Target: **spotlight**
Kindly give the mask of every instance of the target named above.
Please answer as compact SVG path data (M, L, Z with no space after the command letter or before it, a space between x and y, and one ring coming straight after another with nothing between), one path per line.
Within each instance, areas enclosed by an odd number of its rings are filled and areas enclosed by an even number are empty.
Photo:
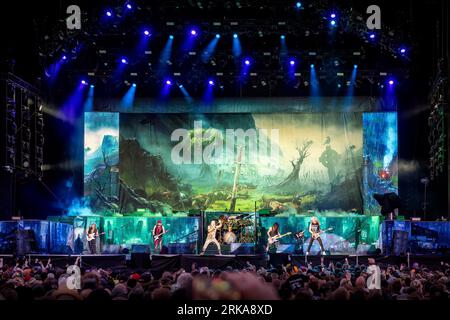
M333 19L336 18L336 14L334 13L333 13L329 16Z
M239 36L236 34L237 33L233 34L233 38L235 39Z
M144 35L149 36L150 36L150 31L148 30L144 30Z
M94 88L94 85L92 84L91 83L90 88Z
M314 68L314 64L311 64L310 67L313 68Z
M131 10L132 9L132 5L129 3L126 5L127 9Z
M341 84L338 84L337 87L340 88L341 88Z
M214 86L214 84L215 84L213 80L209 80L208 83L210 86Z
M373 33L372 32L369 36L370 39L375 39L375 34Z
M125 64L129 63L128 62L126 58L122 58L121 61L121 63Z
M400 53L404 54L405 52L406 54L406 49L404 48L400 48Z
M179 88L183 88L183 85L181 84L180 83Z
M166 85L170 85L168 86L172 85L172 82L170 80L166 80Z
M221 37L220 34L216 34L215 38L216 37L218 39Z
M175 37L172 35L170 35L169 38L172 39Z
M390 80L389 79L388 84L392 86L393 84L394 86L394 80Z
M106 16L111 17L112 16L112 12L109 10L106 11Z
M193 28L190 32L190 33L192 36L196 36L197 35L197 31L194 29Z
M295 61L294 60L290 60L290 62L289 62L291 66L294 66L295 65Z
M296 5L297 8L301 8L302 5L301 2L297 2Z
M285 39L285 35L281 35L280 37L283 41Z
M250 65L250 61L251 60L247 59L244 61L245 65L249 66Z
M83 85L87 85L87 82L85 80L81 80L81 84Z
M336 21L335 20L331 20L330 24L332 25L330 26L335 26L336 25Z
M354 65L355 70L358 66L357 64L354 64Z
M137 86L135 82L134 84L133 82L132 87L136 87Z

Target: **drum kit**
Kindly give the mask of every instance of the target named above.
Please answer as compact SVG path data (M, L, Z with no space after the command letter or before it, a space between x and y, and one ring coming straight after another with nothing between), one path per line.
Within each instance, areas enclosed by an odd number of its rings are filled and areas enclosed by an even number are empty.
M220 216L219 219L222 223L221 238L220 236L219 242L230 245L230 244L238 242L239 243L247 243L255 241L255 236L253 230L254 224L252 219L249 219L248 214L237 216Z

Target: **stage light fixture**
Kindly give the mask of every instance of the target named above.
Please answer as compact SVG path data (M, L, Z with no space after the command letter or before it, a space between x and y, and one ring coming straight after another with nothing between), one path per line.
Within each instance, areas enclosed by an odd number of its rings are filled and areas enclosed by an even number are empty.
M209 80L208 82L209 86L214 86L214 84L215 84L213 80Z
M239 36L236 34L237 33L233 34L233 38L235 39Z
M62 57L63 60L66 60L67 58L66 54L65 56L64 54Z
M314 64L311 64L310 67L313 68L314 68Z
M399 52L400 50L400 54L401 52L402 54L406 53L406 49L404 48L400 48Z
M197 35L197 31L194 29L193 28L190 32L190 33L192 36L196 36Z
M148 30L144 30L144 35L149 36L150 36L150 31Z
M330 16L332 19L336 18L336 14L335 13L331 13Z
M369 36L370 39L375 39L375 37L376 37L374 33L371 33Z
M169 39L173 39L175 37L173 35L169 35Z
M81 80L81 84L83 85L87 85L87 84L86 80L82 79L84 80Z
M354 64L354 69L358 68L358 65L356 64Z
M107 10L106 12L106 16L111 17L112 15L112 11L111 10Z
M250 64L250 60L248 59L247 58L244 62L245 65L249 66Z
M302 5L301 2L297 2L296 5L297 8L301 8Z
M394 86L395 81L394 83L394 79L393 81L392 79L388 81L388 84L392 86L393 84Z
M336 21L335 20L331 20L330 22L331 26L335 26L336 25Z
M283 41L285 39L285 35L281 35L280 37Z
M295 64L295 60L290 60L290 62L289 62L291 66L294 66Z
M216 37L218 39L221 37L220 34L216 34L215 38Z
M127 9L131 10L132 9L132 5L129 3L126 5Z
M91 83L90 88L94 88L94 85L92 84Z
M136 83L133 83L132 86L135 87L137 86Z
M126 58L122 58L121 61L122 64L127 64L128 62Z
M166 85L171 86L169 85L173 85L172 84L171 80L166 80Z

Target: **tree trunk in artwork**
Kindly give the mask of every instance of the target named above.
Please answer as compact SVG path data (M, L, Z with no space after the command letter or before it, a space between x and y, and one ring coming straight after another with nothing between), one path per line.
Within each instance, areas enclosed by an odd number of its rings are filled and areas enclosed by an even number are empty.
M277 188L289 189L296 188L300 185L299 173L300 173L301 166L303 162L311 153L308 153L309 149L313 142L310 140L306 140L303 144L301 148L296 148L298 154L298 158L294 161L290 160L293 167L291 172L286 179L277 186Z

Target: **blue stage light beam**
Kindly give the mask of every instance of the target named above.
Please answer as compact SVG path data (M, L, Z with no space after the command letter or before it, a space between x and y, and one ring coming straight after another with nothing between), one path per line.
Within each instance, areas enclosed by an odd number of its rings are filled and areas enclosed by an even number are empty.
M389 78L387 81L387 85L383 87L384 93L383 97L385 101L385 105L388 109L392 109L396 107L397 106L396 87L396 82L394 78Z
M184 40L181 46L181 52L185 53L186 52L192 51L196 43L197 38L199 34L199 32L198 28L194 27L190 27L187 32Z
M181 84L178 85L178 86L183 95L185 99L188 103L192 103L193 101L193 100L186 88Z
M133 83L122 98L120 106L125 109L128 110L133 108L135 97L137 84Z
M84 103L84 111L87 112L92 111L94 106L94 90L95 86L91 84L89 88L88 94L86 99Z
M82 79L67 100L63 104L58 115L54 115L59 119L72 124L75 124L76 122L83 113L84 99L85 93L85 89L87 86L87 81Z
M233 38L232 50L234 58L237 59L242 55L242 49L239 38L237 34L235 34L234 33Z
M310 89L310 96L315 99L318 99L320 96L320 92L319 81L316 72L315 65L313 64L311 64L310 69L310 79L309 83Z
M158 67L161 71L162 70L166 69L167 65L167 61L170 60L171 55L172 51L173 41L174 38L173 35L170 35L162 51L161 52L159 59L159 63Z
M49 84L52 85L54 84L57 79L61 69L64 63L66 63L67 59L67 55L63 55L59 60L52 64L45 70L45 74L48 79Z
M281 35L280 38L280 58L282 59L286 57L288 53L288 49L286 43L286 39L284 35Z
M201 59L203 63L207 63L212 56L214 55L218 42L220 38L220 34L218 38L217 35L209 42L209 43L205 49L203 51L201 55Z
M173 84L173 81L170 79L165 79L163 83L162 89L161 92L161 98L164 99L168 98L169 94L170 94L170 90Z
M346 93L344 100L344 106L345 110L350 110L351 107L353 103L355 84L356 86L357 70L358 66L355 64L352 71L351 77L349 81Z
M207 82L205 90L203 97L203 101L207 104L209 104L213 101L214 97L214 92L215 82L213 79L209 79Z

